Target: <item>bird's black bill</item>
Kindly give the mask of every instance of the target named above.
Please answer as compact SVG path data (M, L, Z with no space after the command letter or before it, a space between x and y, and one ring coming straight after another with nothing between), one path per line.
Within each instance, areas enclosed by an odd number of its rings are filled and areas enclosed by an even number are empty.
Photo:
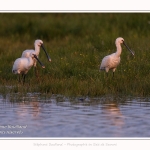
M134 57L134 54L132 50L127 46L125 42L122 43L126 46L126 47L131 53Z
M34 55L34 58L39 62L43 69L44 67L45 69L45 67L42 62L38 59L36 55Z
M51 61L51 59L46 50L43 44L41 46L45 53L48 59L48 61Z

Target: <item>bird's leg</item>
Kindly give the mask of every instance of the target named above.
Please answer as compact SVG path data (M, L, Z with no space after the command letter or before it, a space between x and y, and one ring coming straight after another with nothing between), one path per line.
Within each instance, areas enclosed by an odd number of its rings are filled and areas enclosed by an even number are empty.
M22 75L23 79L23 84L24 86L26 74L24 74Z
M38 73L37 66L34 67L35 72L35 76L38 78L39 78Z
M18 82L21 82L21 78L19 73L18 78Z
M109 68L105 68L106 74L107 79L108 78L108 74Z
M113 71L113 78L114 76L114 75L116 68L115 68L111 71Z
M37 67L38 66L33 67L35 68L35 74L36 78L38 81L39 83L40 79L38 72Z
M37 63L36 59L34 57L34 61L33 65L35 76L38 77L38 76Z
M114 76L114 71L113 73L113 78Z

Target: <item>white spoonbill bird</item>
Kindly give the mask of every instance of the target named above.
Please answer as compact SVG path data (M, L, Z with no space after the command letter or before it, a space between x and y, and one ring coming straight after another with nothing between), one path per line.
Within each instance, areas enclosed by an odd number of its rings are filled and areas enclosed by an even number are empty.
M23 81L23 85L25 81L25 77L29 70L33 65L34 63L34 59L35 59L39 62L42 67L42 68L46 68L45 67L38 58L35 53L36 52L32 53L34 52L30 53L29 57L25 58L17 58L14 63L13 65L12 72L15 74L19 74L19 82L20 80L20 74L22 74Z
M40 48L41 46L44 51L48 59L48 61L51 61L51 59L47 52L45 48L42 40L38 39L36 40L35 40L34 44L35 50L31 49L28 49L24 51L23 52L21 57L24 57L22 58L26 57L30 57L30 53L33 52L35 53L38 58L40 52ZM34 61L34 65L33 63L34 67L36 67L36 62L37 62L35 58Z
M100 66L100 70L104 70L108 73L109 70L112 70L113 71L113 75L114 77L114 73L116 69L120 62L120 57L122 50L121 44L123 43L126 47L131 53L134 57L134 54L127 45L122 37L118 37L115 42L117 50L115 53L108 55L103 58Z

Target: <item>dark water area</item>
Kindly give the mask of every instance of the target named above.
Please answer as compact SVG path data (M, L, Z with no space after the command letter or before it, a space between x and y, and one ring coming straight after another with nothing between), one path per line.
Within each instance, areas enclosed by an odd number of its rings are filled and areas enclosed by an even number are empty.
M92 98L86 97L68 98L61 95L53 95L49 97L42 96L38 93L30 93L25 96L14 95L10 95L0 96L0 137L51 137L49 138L57 137L61 138L66 137L72 137L70 138L78 137L93 137L97 137L101 138L106 137L140 137L138 138L146 137L150 137L150 98L129 97L131 98L121 97L106 97Z

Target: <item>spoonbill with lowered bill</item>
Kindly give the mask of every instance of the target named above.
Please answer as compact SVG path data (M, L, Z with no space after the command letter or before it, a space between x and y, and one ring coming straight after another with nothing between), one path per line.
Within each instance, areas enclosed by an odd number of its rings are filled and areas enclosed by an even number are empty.
M46 68L45 67L38 58L35 53L31 52L29 56L30 57L24 58L17 58L14 63L13 66L12 71L14 74L18 74L19 76L19 81L21 81L20 78L20 74L22 74L23 82L24 85L26 75L30 69L33 65L34 63L34 59L35 59L39 62L42 67L42 68Z
M107 74L109 70L112 70L113 71L113 75L114 77L114 73L116 69L120 62L120 57L122 50L121 44L123 43L128 50L130 51L133 56L134 56L134 54L127 45L122 37L118 37L115 42L117 50L115 53L108 55L103 58L100 66L100 70L103 70L107 72Z

